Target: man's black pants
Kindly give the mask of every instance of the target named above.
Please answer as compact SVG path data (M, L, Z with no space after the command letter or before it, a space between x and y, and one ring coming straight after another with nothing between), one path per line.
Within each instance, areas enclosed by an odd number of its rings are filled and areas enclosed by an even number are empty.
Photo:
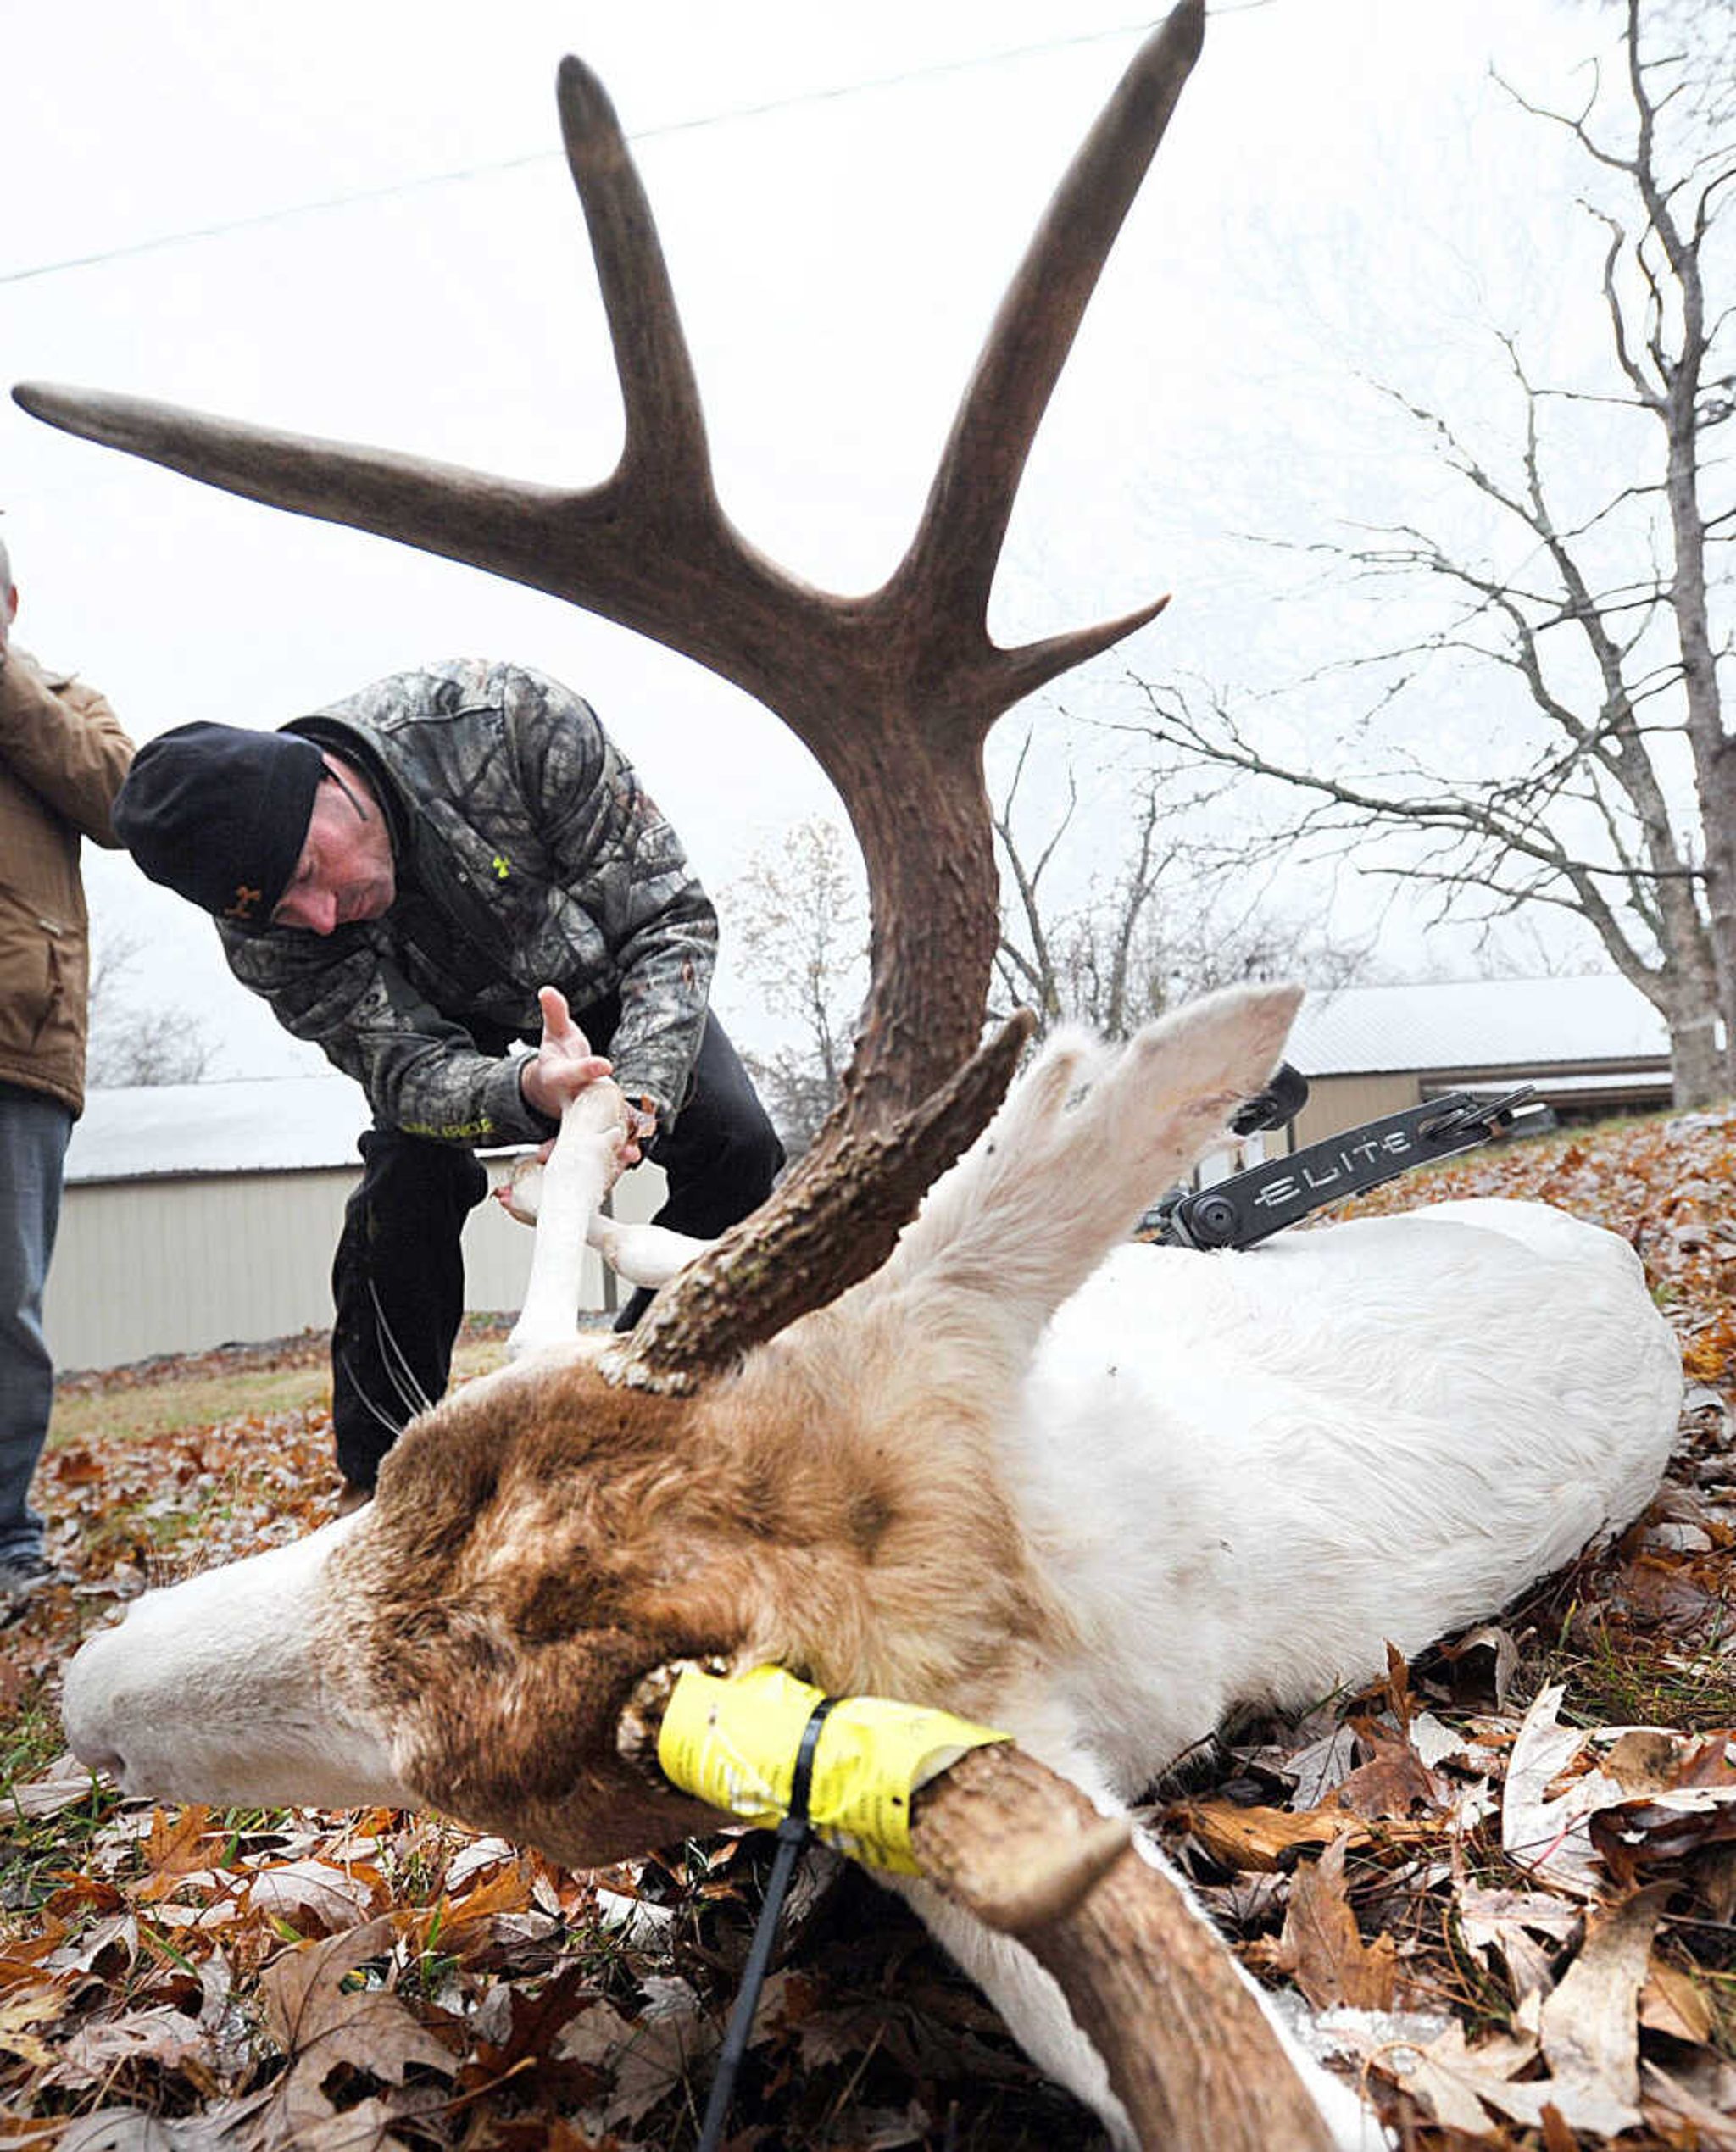
M364 1176L349 1201L333 1267L333 1422L338 1465L348 1480L371 1488L381 1459L415 1412L443 1395L464 1310L465 1282L460 1237L466 1217L488 1191L487 1172L469 1149L376 1126L360 1138ZM667 1173L670 1194L655 1222L694 1237L713 1238L763 1202L783 1161L783 1149L732 1046L714 1016L708 1016L687 1097L672 1127L658 1132L650 1155ZM576 1014L588 1038L604 1053L616 1017L608 1004ZM652 1296L640 1290L622 1310L616 1327L631 1327Z

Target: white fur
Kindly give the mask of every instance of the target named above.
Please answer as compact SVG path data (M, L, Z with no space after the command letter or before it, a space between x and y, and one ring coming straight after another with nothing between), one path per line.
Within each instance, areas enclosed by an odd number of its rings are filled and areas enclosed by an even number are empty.
M1488 1612L1642 1508L1655 1487L1675 1433L1680 1372L1673 1337L1650 1306L1639 1261L1618 1237L1539 1206L1488 1202L1455 1204L1279 1237L1255 1251L1214 1254L1132 1244L1116 1251L1054 1321L1007 1436L1004 1466L1038 1563L1084 1636L1077 1660L1051 1684L1123 1799L1238 1704L1300 1704L1379 1669L1388 1640L1409 1653Z
M66 1674L63 1709L70 1741L84 1763L110 1773L127 1792L197 1799L220 1805L280 1804L289 1785L298 1804L344 1807L374 1803L401 1808L415 1803L392 1766L390 1728L353 1688L347 1656L322 1649L321 1627L331 1618L320 1589L327 1558L359 1525L360 1512L328 1524L301 1540L147 1594L129 1610L124 1624L94 1638L76 1654Z

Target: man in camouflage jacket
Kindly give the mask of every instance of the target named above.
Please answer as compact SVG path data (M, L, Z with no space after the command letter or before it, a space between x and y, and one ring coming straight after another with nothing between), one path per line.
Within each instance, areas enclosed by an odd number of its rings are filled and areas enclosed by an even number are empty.
M675 836L586 702L547 676L510 665L460 660L392 676L272 734L191 724L146 744L116 809L116 826L144 870L214 914L231 967L295 1036L312 1041L365 1089L375 1118L334 1265L334 1426L340 1465L354 1490L371 1488L381 1457L414 1409L443 1393L463 1304L461 1225L487 1186L472 1148L540 1142L554 1133L563 1093L545 1059L509 1050L540 1035L539 987L556 986L633 1106L636 1141L668 1171L670 1196L659 1221L695 1237L713 1237L762 1201L783 1158L780 1144L708 1002L716 945L716 918Z

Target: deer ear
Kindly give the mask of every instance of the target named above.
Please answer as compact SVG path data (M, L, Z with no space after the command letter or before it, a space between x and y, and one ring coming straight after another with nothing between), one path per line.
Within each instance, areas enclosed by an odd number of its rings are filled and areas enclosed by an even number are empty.
M1266 1086L1280 1059L1304 994L1300 987L1256 984L1228 988L1192 1003L1137 1033L1113 1079L1119 1090L1137 1092L1150 1089L1182 1108L1195 1101L1209 1115L1221 1112L1223 1118Z

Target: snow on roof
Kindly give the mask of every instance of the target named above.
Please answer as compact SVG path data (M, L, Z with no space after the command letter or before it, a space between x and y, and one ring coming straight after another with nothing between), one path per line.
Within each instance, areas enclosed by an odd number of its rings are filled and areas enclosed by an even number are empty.
M1662 1020L1642 995L1617 974L1350 988L1309 994L1291 1034L1286 1056L1309 1076L1402 1070L1537 1069L1555 1065L1668 1060L1668 1039ZM92 1091L68 1150L67 1180L78 1183L248 1171L292 1171L359 1165L356 1141L371 1118L359 1086L335 1074Z
M1669 1040L1664 1020L1639 992L1617 973L1573 976L1354 987L1309 994L1290 1035L1286 1057L1309 1076L1383 1071L1494 1068L1538 1069L1553 1065L1668 1060Z
M92 1090L71 1137L65 1174L69 1182L83 1183L164 1176L360 1165L356 1140L372 1119L360 1086L335 1073L298 1077L208 1082L195 1084Z

